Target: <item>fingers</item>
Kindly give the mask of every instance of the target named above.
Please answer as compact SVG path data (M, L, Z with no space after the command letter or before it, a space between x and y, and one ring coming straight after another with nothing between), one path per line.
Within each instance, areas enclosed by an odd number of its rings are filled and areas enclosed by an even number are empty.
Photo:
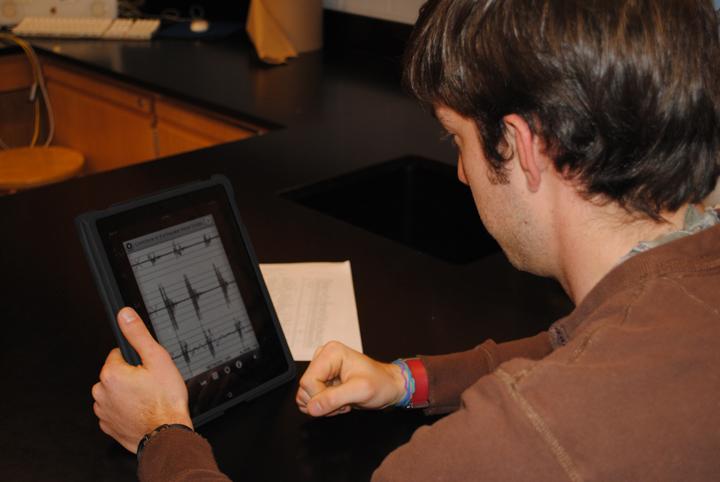
M119 349L116 348L111 351L106 359L105 363L101 369L99 376L100 383L95 385L92 392L95 399L99 400L96 395L101 395L101 391L112 388L124 369L131 367L125 361Z
M352 407L365 408L380 408L387 405L388 392L387 387L392 380L391 374L383 368L384 364L379 363L360 353L353 350L338 342L330 342L316 351L312 361L301 379L296 396L296 402L301 412L315 416L330 416L348 412Z
M345 359L345 354L349 349L339 342L330 342L316 350L313 360L300 380L300 387L311 397L326 389L328 382L341 376Z
M300 387L296 395L296 402L298 406L301 410L306 407L311 397L310 396L302 387Z
M317 347L312 357L311 361L314 361L326 345L321 345Z
M314 417L333 415L337 413L346 413L352 404L361 404L369 397L371 389L366 379L360 378L353 378L342 384L329 387L320 392L309 400L306 405L307 413Z
M113 348L109 353L106 359L104 366L125 365L129 366L122 355L119 348Z
M121 332L140 357L144 365L151 361L155 355L159 346L160 346L152 336L143 321L132 308L126 307L118 312L117 319Z
M313 355L311 364L306 371L300 381L298 390L296 396L296 402L300 411L303 413L308 414L307 404L313 396L321 392L334 382L339 383L338 377L342 368L342 362L344 345L337 342L330 342L317 348Z
M98 419L98 423L101 431L118 441L118 435L112 428L111 424L106 421L106 410L103 406L103 402L106 397L104 390L100 382L92 387L92 394L95 401L93 404L93 411Z
M97 383L92 387L91 392L92 396L95 401L98 402L102 401L104 397L104 390L101 383Z
M311 398L303 389L299 389L296 398L296 402L298 406L299 411L305 414L309 414L308 410L307 405ZM351 407L346 405L336 410L325 415L329 417L332 416L349 412L351 409Z
M327 415L325 416L330 417L332 417L338 415L345 414L351 411L352 407L348 405L346 405L334 411Z

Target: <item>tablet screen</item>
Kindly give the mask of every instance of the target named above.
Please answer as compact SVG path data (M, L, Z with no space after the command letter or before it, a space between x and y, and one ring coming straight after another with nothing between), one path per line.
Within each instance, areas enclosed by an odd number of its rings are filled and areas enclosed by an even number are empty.
M259 345L239 290L213 216L209 214L122 242L158 341L168 350L186 381L233 359L257 350Z

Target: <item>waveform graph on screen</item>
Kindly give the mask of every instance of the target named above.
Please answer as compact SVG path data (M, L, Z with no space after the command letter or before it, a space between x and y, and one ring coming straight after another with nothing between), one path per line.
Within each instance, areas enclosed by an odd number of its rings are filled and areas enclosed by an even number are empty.
M158 341L168 350L186 380L244 354L257 350L259 346L220 236L211 214L126 241L124 246Z

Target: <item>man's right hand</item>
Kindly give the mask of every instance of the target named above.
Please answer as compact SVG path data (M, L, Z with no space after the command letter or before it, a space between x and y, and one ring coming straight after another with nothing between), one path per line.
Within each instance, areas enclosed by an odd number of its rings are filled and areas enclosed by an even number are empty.
M188 407L188 393L183 379L169 354L152 336L143 322L135 311L126 307L118 312L117 321L122 333L143 360L140 366L131 366L124 359L118 347L111 351L100 373L100 381L93 386L92 395L95 401L93 408L98 418L101 430L112 437L131 452L135 453L139 442L144 435L161 425L177 423L193 428Z
M378 362L338 342L332 341L317 349L308 368L302 377L296 397L296 401L301 411L312 416L329 416L347 412L352 408L374 409L383 408L398 403L405 395L406 382L401 370L397 365Z

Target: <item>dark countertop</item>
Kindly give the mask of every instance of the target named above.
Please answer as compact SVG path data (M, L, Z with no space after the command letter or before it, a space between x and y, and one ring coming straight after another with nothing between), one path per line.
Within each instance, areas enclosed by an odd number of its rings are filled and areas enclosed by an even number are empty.
M336 101L355 94L344 90L372 86L375 90L401 94L398 58L358 53L348 56L336 51L306 53L282 66L269 66L258 60L252 47L245 37L240 36L225 42L208 42L185 40L158 40L151 42L132 42L89 40L34 40L33 45L45 54L157 91L193 102L235 116L270 126L292 126L314 121L326 122L333 113L328 111Z
M318 53L303 55L287 66L272 68L259 65L245 44L178 42L131 43L127 42L35 42L44 53L218 110L275 127L266 135L0 198L0 213L4 235L0 254L3 330L0 442L0 471L7 480L133 480L135 460L100 432L92 412L91 387L109 350L115 345L74 230L73 219L77 214L217 173L226 175L234 185L239 208L261 262L351 260L365 353L383 360L419 353L433 354L470 348L489 336L499 341L534 334L571 308L557 284L517 272L500 252L466 265L453 265L284 199L278 193L407 154L417 154L452 164L453 152L439 142L440 132L434 120L400 90L390 61L364 56L337 57ZM199 430L212 442L221 467L235 480L365 480L388 452L408 439L415 427L433 421L413 412L357 412L327 420L311 420L297 412L293 402L295 387L291 384L233 410Z

